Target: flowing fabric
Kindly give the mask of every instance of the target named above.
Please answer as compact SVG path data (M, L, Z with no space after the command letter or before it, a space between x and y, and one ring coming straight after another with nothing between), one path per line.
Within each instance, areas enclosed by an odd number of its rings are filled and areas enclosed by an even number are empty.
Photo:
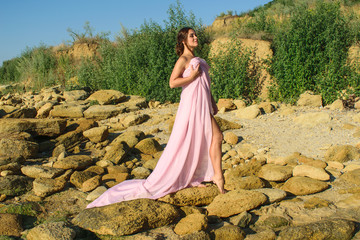
M201 73L199 77L189 84L182 88L181 98L178 109L172 132L166 147L155 168L147 179L135 179L123 181L109 189L98 198L87 206L87 208L98 207L118 202L142 198L156 199L185 188L199 185L202 181L211 181L212 177L214 173L209 154L212 135L211 114L213 114L212 109L210 87L210 79L208 73L209 67L203 59L196 57L190 60L189 67L183 72L183 77L189 76L191 65L194 69L200 63Z

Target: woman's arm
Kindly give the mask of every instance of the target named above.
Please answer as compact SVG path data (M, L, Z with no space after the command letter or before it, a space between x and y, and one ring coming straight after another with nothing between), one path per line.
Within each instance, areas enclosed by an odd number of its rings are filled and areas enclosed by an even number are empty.
M213 97L211 93L211 98L212 106L214 114L215 116L218 112L218 108L216 102Z
M192 66L191 65L190 73L189 77L182 77L182 75L185 69L187 61L187 58L186 58L182 56L178 60L175 65L171 75L170 78L169 82L170 88L172 88L181 87L190 83L194 80L199 76L201 71L200 72L199 66L200 68L200 63L194 70Z

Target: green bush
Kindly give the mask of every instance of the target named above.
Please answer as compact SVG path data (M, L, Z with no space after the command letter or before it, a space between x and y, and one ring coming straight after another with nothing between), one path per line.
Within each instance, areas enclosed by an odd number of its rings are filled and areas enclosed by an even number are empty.
M16 82L19 78L20 74L17 69L18 61L19 63L19 58L15 58L7 61L4 61L2 67L0 67L0 83L2 84L6 84Z
M238 38L234 37L230 41L219 46L219 51L212 56L210 63L212 67L210 73L212 81L212 92L215 99L224 98L240 98L250 103L259 96L264 79L261 76L261 62L256 55L256 49L249 49L244 47Z
M78 75L78 80L81 85L88 86L94 89L104 88L105 89L115 89L123 92L129 94L144 96L148 99L153 99L161 101L178 101L180 94L180 89L174 90L169 87L169 78L175 63L178 58L175 53L176 37L177 33L182 27L187 26L193 27L196 31L201 43L197 51L197 55L206 59L208 54L209 48L210 38L205 32L205 28L200 22L196 20L193 14L186 15L178 1L176 5L171 5L168 11L169 17L168 21L165 21L163 26L151 21L145 23L137 30L130 32L123 29L123 34L119 36L116 43L102 42L100 49L100 57L93 62L89 61L85 62L80 68Z
M272 43L273 57L271 61L270 70L273 79L273 83L270 89L270 97L275 100L290 102L295 102L299 95L308 89L322 96L325 104L329 103L340 96L341 91L349 87L349 74L351 71L346 63L348 55L348 51L353 39L346 19L340 10L340 5L337 3L329 3L322 1L318 1L315 8L312 9L305 6L299 7L296 12L291 18L287 28L277 32Z

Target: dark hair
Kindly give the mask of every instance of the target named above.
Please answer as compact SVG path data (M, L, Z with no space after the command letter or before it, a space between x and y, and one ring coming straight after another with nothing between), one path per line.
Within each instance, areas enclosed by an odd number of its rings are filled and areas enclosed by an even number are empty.
M184 46L183 42L186 41L188 34L189 30L193 28L188 27L184 27L178 32L177 37L177 43L175 48L176 52L177 55L180 56L183 54L184 50Z

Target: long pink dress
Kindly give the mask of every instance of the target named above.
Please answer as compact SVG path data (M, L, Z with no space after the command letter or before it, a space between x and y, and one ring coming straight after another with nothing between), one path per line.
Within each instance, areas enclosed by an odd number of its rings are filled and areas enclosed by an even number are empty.
M183 77L189 76L191 64L195 68L199 63L202 72L200 76L182 89L181 98L178 109L172 132L166 147L155 168L147 179L137 179L127 180L116 185L105 192L98 198L88 205L87 208L98 207L118 202L142 198L156 199L185 188L199 185L202 181L210 181L214 173L209 154L209 150L212 137L211 114L213 114L212 109L210 87L210 78L208 74L209 67L203 59L196 57L191 59L189 67L183 72Z

